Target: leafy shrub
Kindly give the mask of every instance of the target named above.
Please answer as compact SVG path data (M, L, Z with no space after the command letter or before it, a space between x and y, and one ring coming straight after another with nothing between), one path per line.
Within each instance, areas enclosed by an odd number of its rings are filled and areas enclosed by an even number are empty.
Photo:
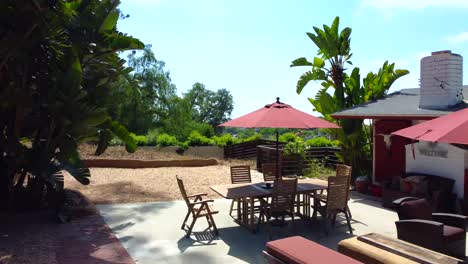
M340 141L334 140L336 141L331 141L328 139L324 137L315 137L317 138L313 138L306 141L306 144L311 147L325 147L338 146L339 142Z
M178 142L177 146L181 149L186 150L189 148L189 143L187 142Z
M324 166L324 163L319 160L315 159L313 159L309 161L309 165L304 171L304 176L314 178L320 178L325 179L323 178L328 178L328 176L333 176L335 173L335 171L331 169Z
M242 140L242 142L244 142L253 141L261 138L261 135L260 134L256 134L254 135L249 137Z
M295 141L290 142L286 144L283 150L284 151L284 155L290 157L298 157L305 158L307 154L307 149L308 151L309 147L301 138L297 138L297 140Z
M197 131L192 131L188 138L188 145L193 146L202 146L211 145L212 143L212 141L208 138L202 135Z
M294 133L290 132L286 132L288 133L285 133L279 136L279 141L282 142L292 142L296 141L299 137Z
M146 135L147 141L147 145L152 146L156 146L157 144L157 139L159 135L159 132L155 129L151 130L149 130Z
M146 136L142 135L135 135L134 133L130 133L131 137L133 138L137 145L138 146L143 146L147 145L147 140Z
M177 138L174 136L173 136L163 133L164 134L160 134L157 138L158 146L164 147L165 146L176 146L178 143Z
M201 135L206 137L209 138L213 137L215 134L215 132L213 126L209 124L205 123L195 123L191 126L191 130L194 131L198 131Z
M114 136L110 141L109 144L109 146L120 146L124 145L123 141L119 139L120 138Z
M219 137L216 136L212 137L212 139L217 146L223 147L227 145L230 145L235 143L235 139L233 138L231 134L225 134Z

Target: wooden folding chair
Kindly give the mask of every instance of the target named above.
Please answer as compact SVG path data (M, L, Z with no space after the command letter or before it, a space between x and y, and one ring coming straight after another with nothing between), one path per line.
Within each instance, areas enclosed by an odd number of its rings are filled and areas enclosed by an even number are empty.
M347 198L348 202L350 199L350 190L352 174L352 168L353 167L342 164L338 164L337 166L336 164L336 177L345 177L348 179ZM314 195L315 198L320 200L323 201L326 199L326 194L324 194L323 193ZM349 217L352 218L351 212L347 203L346 208L348 212Z
M176 176L177 182L181 193L188 207L188 211L182 224L181 229L187 231L186 237L189 238L195 223L198 218L205 217L209 225L208 229L209 228L213 227L215 234L217 235L219 234L214 220L212 215L219 213L215 210L210 203L214 201L212 199L206 200L202 198L208 194L202 193L188 196L185 189L182 179L178 176ZM192 221L189 227L186 223L191 213L192 217Z
M328 186L326 196L324 200L323 197L317 198L317 196L313 196L314 198L314 203L312 207L314 211L313 214L314 219L319 212L322 216L325 232L328 235L328 222L331 218L333 226L335 223L337 213L342 213L345 215L348 227L351 234L352 234L352 229L348 212L347 207L349 187L348 186L348 179L345 177L328 177Z
M274 181L279 177L281 176L281 171L282 169L280 165L279 164L277 169L276 163L264 163L266 164L262 164L262 171L265 183L267 181ZM278 173L277 171L278 168ZM278 177L276 176L279 175Z
M348 179L347 198L348 202L350 199L350 192L352 173L352 168L353 167L342 164L338 164L336 167L336 177L347 177ZM347 202L346 207L346 209L350 218L352 218L351 212Z
M297 178L287 178L283 179L279 179L275 181L272 193L271 202L268 202L262 198L261 201L259 221L257 225L257 231L260 224L264 218L266 222L268 231L269 239L271 239L271 230L270 219L273 217L277 219L281 217L283 221L285 216L290 216L292 221L293 227L295 227L294 218L294 202L296 194L297 188Z
M239 165L235 166L230 166L231 182L232 184L245 183L251 183L251 177L250 166L246 165ZM238 202L238 200L234 199L233 199L231 203L229 214L231 216L234 209L234 203Z

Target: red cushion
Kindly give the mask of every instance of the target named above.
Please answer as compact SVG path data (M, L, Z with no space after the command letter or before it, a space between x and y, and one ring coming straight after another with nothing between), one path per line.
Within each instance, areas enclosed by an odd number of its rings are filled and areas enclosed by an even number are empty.
M329 264L348 263L362 263L316 243L312 241L299 236L295 236L287 238L271 241L266 244L266 252L278 259L286 263L299 264L307 264L311 263L318 264L325 263Z
M465 231L461 228L450 226L444 225L443 230L443 237L445 242L450 242L462 239L466 236Z
M406 219L415 219L432 220L432 209L429 203L424 199L420 199L416 200L408 201L402 203L400 209Z

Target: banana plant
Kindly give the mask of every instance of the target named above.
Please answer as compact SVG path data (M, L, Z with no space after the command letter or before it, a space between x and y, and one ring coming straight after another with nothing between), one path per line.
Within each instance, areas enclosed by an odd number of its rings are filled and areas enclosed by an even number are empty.
M344 162L353 166L353 174L357 176L361 169L362 160L366 158L363 149L368 142L365 136L363 120L357 119L350 119L334 120L331 115L336 112L371 100L375 100L385 96L393 83L401 77L409 73L407 70L394 69L395 64L384 63L377 73L370 72L362 81L359 68L353 68L349 76L346 72L345 64L352 65L350 59L352 55L350 47L351 28L346 28L339 32L339 17L336 17L331 26L323 25L323 29L313 27L315 33L306 33L318 48L317 56L310 62L304 57L298 58L292 62L291 67L304 66L312 68L301 76L297 82L296 91L299 95L310 81L320 81L320 87L314 98L308 98L315 110L323 115L325 119L339 123L341 130L327 130L331 134L339 139L342 150L341 157Z

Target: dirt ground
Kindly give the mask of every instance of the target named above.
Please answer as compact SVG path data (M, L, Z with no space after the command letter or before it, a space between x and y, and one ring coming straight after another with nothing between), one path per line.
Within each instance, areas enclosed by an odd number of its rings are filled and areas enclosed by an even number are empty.
M238 161L215 166L197 167L179 167L157 168L135 169L101 168L91 168L91 176L89 185L83 186L70 176L65 177L65 187L71 189L77 190L81 192L93 202L97 204L110 203L124 203L139 202L162 201L182 199L176 180L176 175L180 176L184 181L185 188L189 194L200 193L207 193L210 198L219 198L219 196L210 190L209 186L219 184L230 183L230 164L241 164L253 165L254 161Z

